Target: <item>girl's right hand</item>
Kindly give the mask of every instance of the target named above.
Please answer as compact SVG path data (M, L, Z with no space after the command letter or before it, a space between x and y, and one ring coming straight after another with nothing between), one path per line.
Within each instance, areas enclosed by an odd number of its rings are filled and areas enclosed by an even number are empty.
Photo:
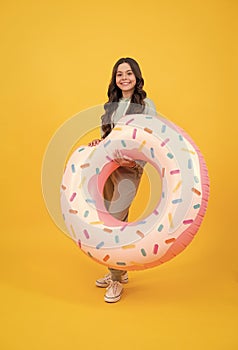
M91 147L93 146L97 146L101 141L102 140L96 139L92 141L87 145Z

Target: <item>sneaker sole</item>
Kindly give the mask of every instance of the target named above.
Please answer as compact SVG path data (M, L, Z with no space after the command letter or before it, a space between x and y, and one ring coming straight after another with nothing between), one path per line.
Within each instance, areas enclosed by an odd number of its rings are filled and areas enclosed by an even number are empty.
M120 300L121 298L122 293L118 296L113 298L109 298L105 296L104 297L105 302L110 303L114 303Z

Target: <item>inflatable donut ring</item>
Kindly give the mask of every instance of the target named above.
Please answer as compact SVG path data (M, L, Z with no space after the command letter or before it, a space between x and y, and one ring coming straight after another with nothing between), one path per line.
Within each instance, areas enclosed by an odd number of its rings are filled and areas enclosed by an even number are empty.
M207 170L203 157L194 143L186 133L171 122L160 116L156 117L140 114L123 116L108 137L95 147L81 146L71 156L66 166L61 187L61 206L68 233L86 254L96 261L109 267L124 270L139 270L159 265L171 259L181 252L192 240L200 226L206 211L209 192L209 182ZM118 166L113 160L113 154L117 148L122 154L131 158L148 162L154 166L160 174L162 185L162 196L151 214L141 221L133 222L123 222L116 219L105 209L103 190L106 180Z

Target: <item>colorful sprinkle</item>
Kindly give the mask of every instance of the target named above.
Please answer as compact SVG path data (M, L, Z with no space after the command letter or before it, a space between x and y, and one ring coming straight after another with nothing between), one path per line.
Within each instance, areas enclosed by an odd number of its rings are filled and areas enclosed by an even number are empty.
M173 159L174 157L175 156L171 153L168 153L167 156L168 158Z
M114 127L113 130L120 131L123 129L120 127Z
M90 163L87 163L83 164L79 167L83 168L81 169L86 168L90 166Z
M90 159L93 155L96 150L96 148L94 148L90 154L88 158Z
M77 214L79 212L77 210L69 209L69 213L73 214Z
M120 230L121 231L122 231L129 225L125 224L127 225L122 226Z
M70 202L72 202L73 201L77 194L75 191L70 198Z
M110 259L110 255L106 255L103 259L104 262L106 262Z
M106 148L111 142L111 140L109 140L104 144L104 148Z
M172 228L174 227L172 215L170 212L168 215L168 217L171 229Z
M88 217L89 213L89 211L87 209L84 213L84 217Z
M175 241L177 239L175 238L171 238L164 241L166 242L164 243L169 244Z
M162 192L162 198L165 198L165 194L166 193Z
M154 153L154 149L152 148L150 148L151 157L154 158L155 157Z
M62 185L61 184L61 188L64 190L66 190L66 186Z
M88 231L85 229L83 231L83 232L87 240L88 239L90 238Z
M186 148L182 148L182 151L185 151L190 153L194 155L195 155L195 152L192 150L190 150Z
M124 262L117 262L115 263L119 266L126 266L126 263Z
M147 255L145 249L142 248L141 251L142 255L145 256Z
M177 199L173 200L172 199L172 204L177 204L182 202L182 198Z
M152 212L156 215L160 214L159 213L157 209L156 209Z
M164 226L161 224L158 228L157 230L160 232L163 230Z
M188 169L192 169L193 167L192 159L189 159L188 162Z
M96 203L95 200L89 198L85 200L87 203L91 203L95 204Z
M176 192L180 187L182 183L182 181L179 181L178 183L173 190L173 192Z
M106 232L111 233L113 232L113 230L108 228L106 228L102 229Z
M78 240L78 245L80 249L81 247L81 242L82 241Z
M179 140L182 141L183 141L183 136L181 135L179 135Z
M197 204L192 207L195 209L199 209L200 208L200 204Z
M187 225L185 224L189 224L193 223L193 219L187 219L189 220L185 220L184 219L183 224Z
M98 168L96 168L96 174L99 174L100 173L100 169Z
M146 222L146 220L141 220L143 221L138 221L137 224L140 225L147 223Z
M170 173L172 175L179 174L180 172L180 170L178 169L174 170L171 170Z
M192 188L192 192L193 192L198 195L200 196L201 194L201 192L195 188Z
M161 147L164 147L170 140L171 139L167 138L161 143Z
M161 129L161 132L164 133L165 133L166 129L166 125L163 125Z
M78 187L80 190L83 185L86 179L86 177L84 176L79 185Z
M152 116L145 116L145 119L152 119Z
M112 161L112 158L107 155L106 158L110 161Z
M197 183L199 183L199 178L196 176L194 176L194 181Z
M135 119L133 118L131 119L124 124L127 125L133 121Z
M73 163L71 166L72 173L75 173L76 169L75 171L75 165Z
M90 222L91 225L95 225L104 224L104 222L102 221L93 221L95 222Z
M135 139L136 137L137 129L134 129L133 132L132 138Z
M102 241L96 246L96 249L99 249L103 247L105 243Z
M118 243L119 243L119 236L117 234L115 237L115 242Z
M87 253L89 257L93 258L92 254L89 252L87 252Z
M138 151L141 151L144 146L146 143L145 139L141 144L138 149Z
M153 253L155 256L158 252L159 245L157 244L155 244L153 249Z
M136 233L138 235L142 238L144 238L144 234L139 230L137 230Z
M161 173L162 179L164 177L165 173L165 168L162 168L162 175Z
M126 147L126 142L123 140L121 140L121 143L123 147Z
M129 244L131 245L122 246L122 249L132 249L136 247L134 244Z
M85 148L79 148L78 151L79 152L83 151Z
M73 237L76 238L76 235L74 229L72 225L70 225L70 227Z
M144 127L144 131L148 133L152 134L153 131L150 129L146 127L145 129Z

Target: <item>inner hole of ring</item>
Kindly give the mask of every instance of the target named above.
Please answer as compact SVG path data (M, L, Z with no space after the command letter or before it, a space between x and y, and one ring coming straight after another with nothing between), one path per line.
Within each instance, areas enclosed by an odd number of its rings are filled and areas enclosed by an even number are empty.
M128 216L126 214L127 210L126 206L124 207L120 205L125 202L123 196L127 196L130 189L130 183L126 184L126 178L122 180L122 186L124 190L122 193L121 203L119 205L120 211L114 212L109 210L110 214L117 219L128 222L135 222L143 220L147 217L154 211L161 199L162 193L162 182L161 177L157 169L151 164L147 162L144 168L143 173L141 177L136 193L133 197L129 207ZM110 176L106 182L104 186L104 196L105 206L107 210L110 205L110 201L107 197L105 189L106 185L110 187L109 181L110 183ZM132 190L133 192L133 183L131 183ZM110 189L114 192L114 187Z

